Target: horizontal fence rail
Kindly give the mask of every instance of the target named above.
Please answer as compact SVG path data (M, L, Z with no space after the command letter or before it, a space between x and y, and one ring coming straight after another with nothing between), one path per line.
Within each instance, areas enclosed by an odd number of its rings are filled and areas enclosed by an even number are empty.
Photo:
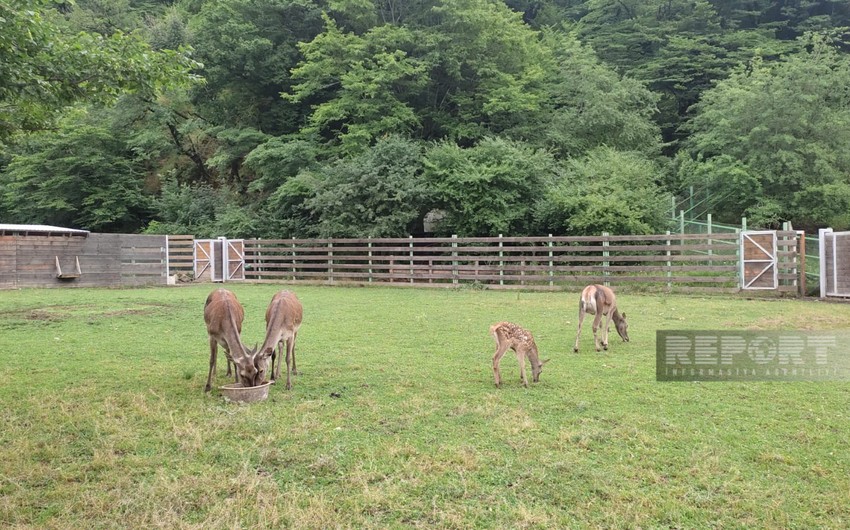
M305 239L245 240L245 267L247 280L334 283L390 283L398 285L458 286L465 284L479 284L488 288L552 289L571 284L603 283L620 284L659 284L668 288L735 291L739 285L739 235L727 234L671 234L636 236L522 237L339 239ZM796 233L778 232L780 291L796 291Z

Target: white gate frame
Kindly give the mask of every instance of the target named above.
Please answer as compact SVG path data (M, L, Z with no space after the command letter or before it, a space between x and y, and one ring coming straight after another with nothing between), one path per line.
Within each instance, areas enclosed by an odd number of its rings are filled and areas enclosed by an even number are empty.
M819 229L819 252L820 274L820 297L825 298L829 296L844 297L850 297L850 292L839 292L836 290L838 285L838 267L837 236L841 236L850 237L850 231L839 232L835 232L829 227L824 229ZM831 236L832 264L832 277L830 278L827 273L827 261L826 257L827 243L827 236Z
M776 231L746 231L741 233L740 242L740 267L741 289L746 290L773 290L778 288L778 262L777 255L778 245ZM748 240L764 252L771 259L745 259L745 243ZM745 265L749 263L761 263L765 264L761 271L753 278L748 283L745 274ZM773 251L769 251L755 241L750 237L757 235L772 235ZM772 286L762 287L756 287L752 284L759 279L772 267Z
M213 244L213 240L200 240L196 239L193 243L193 262L194 278L199 279L205 270L210 269L210 277L213 281L215 280L214 275L215 268L214 266L215 248ZM198 256L199 249L206 257L206 264L199 270L198 265L199 261ZM205 242L211 243L210 244L208 253L199 243L203 243Z
M210 268L210 279L214 282L236 281L245 279L244 240L240 239L229 240L223 236L216 239L195 239L193 255L195 278L199 278L204 271ZM206 257L200 261L208 261L199 271L198 266L199 261L198 256L199 249ZM238 257L231 260L229 250L235 250ZM209 253L204 248L199 243L209 243ZM241 242L241 250L233 244ZM231 273L230 268L231 264L237 264ZM221 249L218 254L215 248L219 245Z
M223 281L245 280L244 240L240 239L236 239L230 240L224 237L220 237L222 244L222 261L223 273L222 275ZM230 259L230 250L232 250L237 254L238 258ZM230 269L231 264L237 264L232 273ZM236 247L233 243L240 243L241 249Z

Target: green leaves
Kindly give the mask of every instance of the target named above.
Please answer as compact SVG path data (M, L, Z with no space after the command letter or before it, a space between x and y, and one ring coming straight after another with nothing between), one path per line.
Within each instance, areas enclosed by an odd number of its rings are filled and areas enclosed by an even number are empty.
M474 148L462 149L451 143L443 143L429 150L425 162L425 176L434 193L434 205L445 214L438 227L442 235L479 236L500 234L523 235L534 232L532 213L534 205L542 194L545 181L555 178L558 168L551 154L519 142L513 142L498 138L487 138Z
M8 219L23 223L43 223L82 228L94 231L133 231L148 214L149 198L143 193L139 167L131 163L123 139L115 137L112 131L98 126L77 122L57 135L44 135L32 138L26 151L18 154L0 176L0 204Z
M817 226L836 217L819 208L811 210L813 196L822 196L814 190L843 190L850 178L850 93L835 88L850 85L850 60L819 38L811 37L809 50L789 57L781 63L766 64L758 60L735 71L730 77L705 94L690 127L692 133L686 147L692 162L681 164L679 174L683 183L703 186L719 198L717 209L733 217L743 215L754 216L766 225L790 219L800 226Z
M20 130L36 129L48 125L56 112L78 101L112 102L119 94L131 92L150 99L167 88L189 86L199 80L191 72L201 65L191 59L188 50L155 52L138 36L118 32L108 37L86 33L66 34L47 10L48 2L44 0L24 0L13 7L7 0L0 0L0 18L5 20L0 37L0 140Z

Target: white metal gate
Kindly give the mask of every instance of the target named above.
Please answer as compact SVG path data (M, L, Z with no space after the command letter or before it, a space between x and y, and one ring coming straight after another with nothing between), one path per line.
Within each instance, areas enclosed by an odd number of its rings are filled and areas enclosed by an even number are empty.
M741 233L740 246L741 288L746 290L759 289L778 289L777 238L776 231L748 231Z
M194 245L194 269L196 281L205 281L222 282L245 279L244 254L244 240L231 240L221 237L217 239L195 240Z
M833 232L831 228L819 229L820 287L820 297L850 297L850 232Z
M223 261L223 269L226 273L226 281L237 280L245 280L244 253L244 240L229 240L221 238L225 251L222 257Z

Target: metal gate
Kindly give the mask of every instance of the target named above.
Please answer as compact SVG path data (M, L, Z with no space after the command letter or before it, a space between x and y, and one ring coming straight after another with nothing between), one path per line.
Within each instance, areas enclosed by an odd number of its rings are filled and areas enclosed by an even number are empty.
M222 237L217 239L195 240L194 245L194 276L196 281L205 281L222 282L245 279L244 256L244 240L229 240Z
M850 232L834 232L829 228L819 230L820 276L820 293L821 297L831 296L836 297L850 297Z
M777 242L777 236L775 231L748 231L741 233L740 243L741 267L741 288L746 290L759 289L778 289Z

